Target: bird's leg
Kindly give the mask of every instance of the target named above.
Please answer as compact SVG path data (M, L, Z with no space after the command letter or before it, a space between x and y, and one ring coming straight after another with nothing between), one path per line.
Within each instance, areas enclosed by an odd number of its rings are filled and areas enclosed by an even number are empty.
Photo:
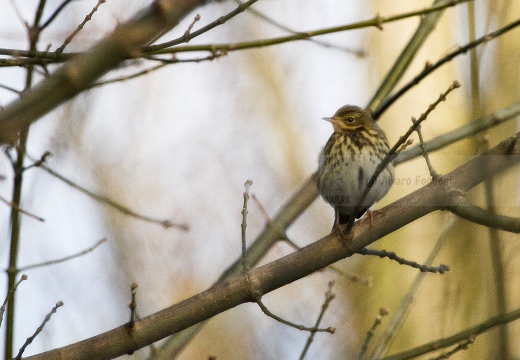
M342 239L346 239L345 235L343 231L342 226L346 225L349 221L351 215L341 213L338 207L334 207L335 213L335 218L333 226L331 232L338 231Z
M340 214L339 209L336 207L334 207L335 214L335 218L333 226L331 231L338 230L341 232Z

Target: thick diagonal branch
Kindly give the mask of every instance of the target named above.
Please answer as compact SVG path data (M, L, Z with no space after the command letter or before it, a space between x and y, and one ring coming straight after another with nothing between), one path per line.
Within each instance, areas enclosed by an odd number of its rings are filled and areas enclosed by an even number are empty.
M247 275L242 274L217 284L205 291L181 302L147 317L135 323L135 331L130 334L125 325L86 340L58 349L29 358L32 359L62 359L66 358L83 359L109 359L141 348L241 304L256 300L251 297L250 283L255 284L255 294L265 294L299 279L353 254L384 236L433 211L445 208L451 204L450 194L454 196L465 192L486 179L520 162L520 132L482 155L477 157L434 182L406 196L384 208L375 216L374 225L360 222L355 225L348 239L342 238L338 233L330 234L312 244L282 258L260 267L250 270Z

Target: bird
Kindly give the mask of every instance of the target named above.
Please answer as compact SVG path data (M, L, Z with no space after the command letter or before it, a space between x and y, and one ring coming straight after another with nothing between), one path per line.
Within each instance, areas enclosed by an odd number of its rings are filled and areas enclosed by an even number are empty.
M373 176L378 166L383 160L390 150L386 135L374 120L368 111L354 105L345 105L338 109L332 117L326 117L322 119L331 123L334 131L328 140L319 157L319 165L316 179L318 190L323 199L334 208L335 214L333 229L340 229L342 225L347 224L352 216L359 220L372 205L382 199L388 192L394 181L394 169L390 162L374 181ZM365 199L360 199L367 186L371 187Z

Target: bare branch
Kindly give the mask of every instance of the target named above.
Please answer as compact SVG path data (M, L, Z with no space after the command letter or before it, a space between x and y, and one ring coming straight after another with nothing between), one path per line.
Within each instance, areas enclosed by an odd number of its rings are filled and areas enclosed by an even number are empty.
M241 233L242 255L242 260L243 272L247 272L249 268L249 264L247 262L247 239L246 235L247 221L248 210L247 205L248 207L248 201L250 197L249 194L249 190L253 183L251 180L247 180L244 184L245 188L243 195L243 203L242 216Z
M257 299L256 302L259 306L264 314L283 324L299 330L311 332L328 332L332 334L334 333L334 332L333 328L326 328L322 329L313 327L307 327L303 325L296 324L292 322L286 320L274 314L265 306L261 300L262 299Z
M137 283L132 283L130 287L131 291L131 301L129 305L130 311L130 320L128 324L129 333L130 332L134 332L135 331L136 311L137 304L136 299L136 290L138 286Z
M3 315L5 311L6 307L8 303L12 297L13 294L16 290L20 283L28 279L28 276L24 273L17 282L10 288L8 293L1 307L0 308L0 326L2 323L3 319Z
M184 223L177 223L167 219L157 219L137 212L113 200L93 192L83 187L62 175L52 169L44 164L40 164L39 167L58 179L77 190L85 194L95 200L101 203L109 206L126 215L148 222L157 224L162 226L165 228L177 228L183 231L189 231L189 225Z
M381 250L369 249L363 248L358 253L362 255L373 255L378 256L382 258L386 257L397 262L402 265L406 265L418 269L422 272L438 273L442 274L450 270L449 266L442 264L440 266L436 267L420 264L414 261L410 261L398 256L395 252L390 252L385 250Z
M310 42L325 48L330 48L338 50L344 52L353 54L360 58L366 56L366 52L363 50L356 50L337 45L329 42L316 39L312 38L307 40L311 41ZM248 12L254 15L279 29L283 30L294 35L298 34L299 32L292 29L282 23L277 21L263 13L249 6ZM234 0L238 5L243 3L239 0Z
M472 335L467 338L467 339L463 341L454 349L440 355L437 357L431 359L434 360L438 360L449 359L453 355L460 351L468 349L469 345L473 344L475 342L476 336Z
M107 240L106 238L103 238L90 247L75 254L64 257L59 259L48 261L27 266L18 269L18 272L36 268L48 266L58 264L78 257L82 256L91 252Z
M49 18L45 23L40 26L40 31L44 30L46 27L50 25L59 14L63 11L66 6L72 2L72 0L64 0L53 12Z
M378 109L383 101L388 97L409 67L413 59L428 37L434 30L441 16L445 12L441 11L435 11L422 15L420 23L413 35L410 39L397 58L373 96L366 108L370 110ZM445 0L435 0L433 4L432 8L440 6L450 6L451 1ZM373 114L374 119L378 119L380 113L376 110Z
M26 342L23 344L15 358L16 360L20 360L23 353L28 345L30 345L32 342L36 337L43 329L46 324L50 319L52 315L56 312L58 308L64 305L62 301L59 301L53 308L49 314L47 314L45 318L39 327L38 327L33 335L26 339Z
M55 53L59 55L63 52L65 48L82 29L83 29L87 22L91 20L93 15L98 10L100 6L106 2L106 0L98 0L97 4L94 7L91 11L85 18L69 36L67 37L62 45L56 49Z
M221 17L209 24L194 32L190 33L187 41L185 34L178 38L164 43L153 45L148 46L142 50L145 53L158 53L157 49L158 50L166 48L186 42L216 27L223 24L232 18L236 16L244 11L259 0L250 0L246 2L239 4L236 9L226 15Z
M497 214L494 212L483 209L474 205L469 202L462 196L454 200L456 205L448 207L448 210L457 215L469 221L485 226L511 232L516 234L520 233L520 218L511 217Z
M20 207L19 205L12 202L8 200L1 196L0 197L0 201L6 204L11 207L17 211L30 217L41 222L43 222L46 220L45 219L32 213L21 208Z
M200 21L201 17L200 14L197 14L192 22L189 26L187 30L185 31L184 36L185 42L188 43L191 39L191 31L196 22Z
M389 313L388 309L384 308L380 308L378 315L374 321L373 325L367 333L367 334L357 358L359 360L363 359L363 357L365 354L368 348L368 346L371 340L375 334L376 329L379 327L382 321L383 317L388 315Z

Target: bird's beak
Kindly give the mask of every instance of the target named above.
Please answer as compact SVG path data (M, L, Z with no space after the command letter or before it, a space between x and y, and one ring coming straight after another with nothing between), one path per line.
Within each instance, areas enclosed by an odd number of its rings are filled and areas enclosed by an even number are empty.
M334 125L338 125L338 120L336 118L332 117L324 117L321 119L329 122L333 124Z

